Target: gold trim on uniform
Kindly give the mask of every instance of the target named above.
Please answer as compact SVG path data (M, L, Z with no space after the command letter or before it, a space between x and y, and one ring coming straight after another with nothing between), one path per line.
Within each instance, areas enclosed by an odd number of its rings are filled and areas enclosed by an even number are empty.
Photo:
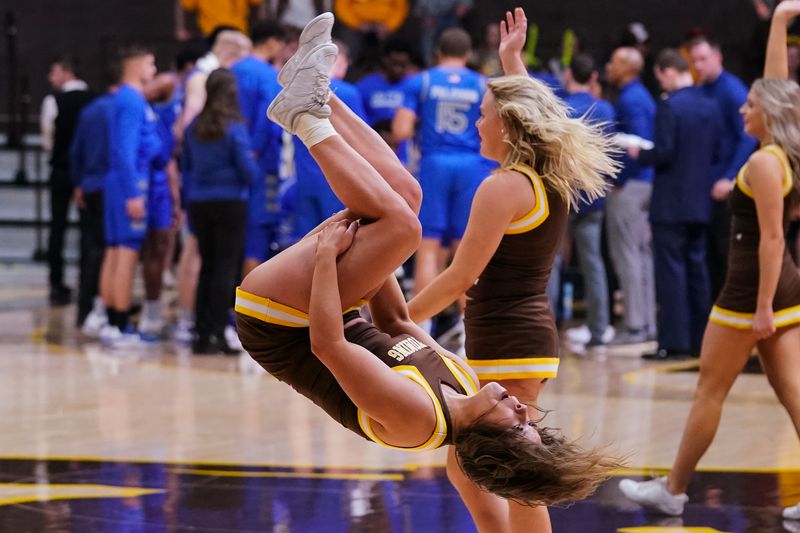
M416 367L408 365L402 365L391 368L420 385L432 400L434 407L436 419L436 425L432 434L426 442L420 445L411 447L399 447L388 444L381 440L373 431L371 425L371 420L368 415L358 408L358 421L361 428L369 439L387 448L402 450L432 450L438 448L445 441L447 434L447 426L442 406L430 385L421 373Z
M524 216L512 222L504 233L508 235L512 235L524 233L533 230L544 222L549 217L549 205L545 188L541 178L530 166L520 164L511 168L525 174L532 182L535 198L534 207Z
M781 162L784 168L785 177L784 181L783 192L784 197L791 193L793 186L793 171L789 160L782 147L776 144L769 144L758 151L764 151L775 155ZM752 190L746 183L744 178L748 165L746 162L737 175L736 182L741 191L747 196L754 200L754 194Z
M270 299L258 296L238 288L236 290L235 311L244 315L269 323L289 327L304 328L309 327L309 319L308 314ZM362 300L359 305L350 308L343 313L358 309L367 302Z
M476 359L468 359L467 362L481 380L524 379L535 378L553 378L557 376L559 363L559 357L533 357L531 358L501 359L488 360Z
M479 388L470 375L461 368L458 363L447 357L437 352L451 372L455 378L466 392L468 397L477 394Z
M712 322L719 325L730 327L735 329L750 330L753 326L754 313L743 313L728 310L715 305L712 309L709 319ZM800 305L773 312L775 328L779 328L800 323Z

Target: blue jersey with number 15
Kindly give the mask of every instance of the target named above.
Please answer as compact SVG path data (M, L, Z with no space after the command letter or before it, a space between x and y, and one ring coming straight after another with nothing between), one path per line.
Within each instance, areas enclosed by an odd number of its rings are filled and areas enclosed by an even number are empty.
M405 98L403 106L415 112L420 122L417 138L422 156L443 152L479 152L480 142L475 123L479 117L479 111L486 84L485 77L464 67L441 66L429 69L406 80L404 88Z

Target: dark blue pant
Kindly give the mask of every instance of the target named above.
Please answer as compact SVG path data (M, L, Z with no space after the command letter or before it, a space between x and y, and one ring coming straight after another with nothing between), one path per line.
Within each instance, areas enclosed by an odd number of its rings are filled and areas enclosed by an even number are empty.
M652 223L656 295L659 309L658 318L658 340L659 348L688 353L699 353L703 334L711 306L710 284L706 260L708 229L707 224L693 223L656 223Z

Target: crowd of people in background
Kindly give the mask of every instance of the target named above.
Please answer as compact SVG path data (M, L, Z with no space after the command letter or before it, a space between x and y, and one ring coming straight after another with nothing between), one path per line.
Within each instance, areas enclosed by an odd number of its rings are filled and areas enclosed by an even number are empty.
M51 153L50 302L62 306L73 298L63 276L63 233L71 197L80 209L81 251L77 323L84 334L113 347L141 346L170 339L191 346L194 353L238 353L241 349L232 324L234 288L251 270L308 233L343 206L330 189L308 150L266 117L266 109L280 90L279 69L298 46L299 27L330 6L338 19L334 34L339 52L331 74L331 88L343 103L382 135L421 184L423 241L413 260L399 274L410 299L446 269L463 237L476 189L494 167L480 155L476 122L488 77L499 73L497 24L487 25L479 47L458 24L472 6L469 0L431 0L383 2L241 2L241 13L220 13L201 0L176 2L176 37L187 37L186 14L194 11L209 50L186 46L167 71L157 72L153 51L137 46L124 47L117 53L112 84L95 92L80 80L76 60L63 56L52 62L49 79L55 92L42 105L43 144ZM552 86L577 117L582 117L617 135L622 170L610 179L614 188L606 197L572 206L568 233L551 280L550 305L565 324L571 317L576 293L583 295L585 324L566 330L565 338L574 353L602 353L606 346L658 341L656 350L642 356L661 360L698 356L706 317L725 280L730 219L726 200L737 172L757 146L745 132L739 111L748 96L745 83L724 69L723 49L709 35L693 34L652 56L645 27L633 24L608 59L575 44L555 71L544 70L531 52L525 56L532 75ZM463 338L463 298L424 327L438 337ZM419 42L411 43L395 32L410 14L425 23ZM140 311L132 305L133 282L141 262L145 293ZM790 77L797 79L800 54L798 45L789 48ZM162 281L177 277L177 301L166 301ZM248 5L256 10L256 22L248 29Z

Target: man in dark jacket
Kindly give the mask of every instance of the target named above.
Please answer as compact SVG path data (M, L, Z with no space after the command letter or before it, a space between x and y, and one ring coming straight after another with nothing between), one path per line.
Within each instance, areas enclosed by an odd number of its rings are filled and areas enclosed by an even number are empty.
M649 359L671 359L699 353L704 327L711 305L710 285L706 261L708 230L712 213L712 199L710 194L715 178L714 169L719 159L721 147L722 118L719 106L698 87L694 86L688 63L676 49L666 49L657 57L655 74L662 88L668 95L658 106L656 115L654 149L644 151L631 147L628 154L644 165L654 165L655 173L650 213L653 238L656 296L659 305L658 326L658 351L642 356Z

